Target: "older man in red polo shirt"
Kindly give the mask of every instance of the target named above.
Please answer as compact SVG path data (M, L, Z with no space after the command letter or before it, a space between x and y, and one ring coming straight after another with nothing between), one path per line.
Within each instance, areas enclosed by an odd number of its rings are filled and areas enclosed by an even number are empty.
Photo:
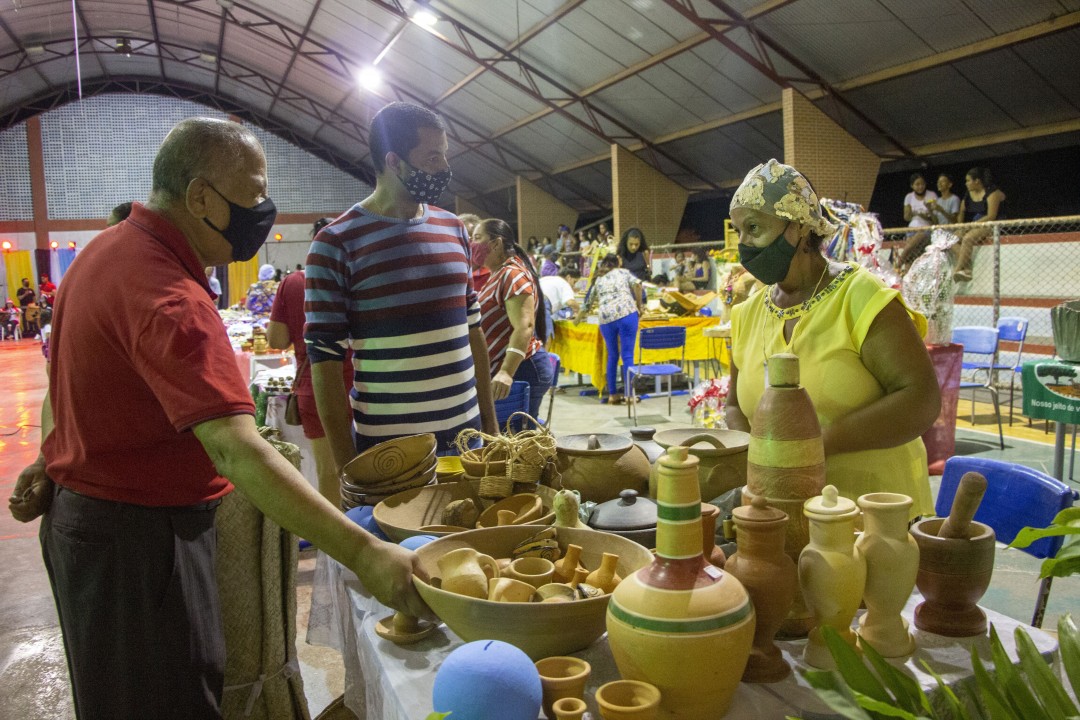
M266 195L266 164L256 137L236 123L198 118L182 121L167 135L154 162L152 194L145 206L136 204L127 222L101 232L69 270L58 294L52 337L51 383L42 412L42 455L21 474L9 507L16 519L29 520L45 511L39 534L65 641L77 714L82 720L133 718L219 718L225 650L214 570L214 507L236 484L270 519L308 539L354 570L377 599L412 614L428 613L411 582L415 555L363 532L321 496L256 431L253 406L218 315L203 267L252 258L267 237L277 211Z

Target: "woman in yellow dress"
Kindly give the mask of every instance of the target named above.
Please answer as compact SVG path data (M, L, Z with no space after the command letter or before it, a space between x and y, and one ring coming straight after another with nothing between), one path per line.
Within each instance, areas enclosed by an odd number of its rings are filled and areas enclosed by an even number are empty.
M735 193L730 206L743 266L766 286L732 310L732 382L727 408L728 427L746 431L767 382L767 358L779 352L795 353L800 359L801 382L813 401L822 428L828 482L852 500L867 492L899 492L913 497L912 517L933 512L926 453L921 437L940 414L940 396L934 370L922 340L926 330L925 317L907 307L899 294L861 267L828 260L820 249L837 228L823 218L816 194L805 178L794 168L771 160L751 170Z

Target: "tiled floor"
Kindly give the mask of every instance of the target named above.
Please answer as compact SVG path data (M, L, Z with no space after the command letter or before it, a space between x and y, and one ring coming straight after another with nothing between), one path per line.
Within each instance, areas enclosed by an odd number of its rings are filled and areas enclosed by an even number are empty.
M37 524L19 525L4 510L0 514L0 664L0 718L67 720L73 716L56 617L36 538ZM47 385L39 345L33 340L0 343L0 375L4 382L0 394L0 489L7 498L20 470L35 457L40 439L38 424L40 403ZM1030 429L1022 419L1006 431L1006 450L999 449L990 405L976 405L976 425L967 422L970 403L961 401L956 452L1003 459L1050 471L1053 435L1044 433L1041 423ZM340 659L332 650L308 647L303 641L314 556L310 551L302 554L299 574L298 605L299 648L306 690L313 715L342 692L343 680ZM999 550L992 584L982 604L1015 618L1029 621L1037 588L1038 560L1016 550ZM596 398L579 396L580 388L570 387L556 396L552 424L554 434L624 432L631 426L625 406L602 406ZM647 399L638 406L639 423L660 429L690 425L684 397L675 397L672 416L667 416L667 398ZM1080 609L1080 577L1055 581L1045 626L1052 627L1060 613ZM573 380L564 374L563 383Z

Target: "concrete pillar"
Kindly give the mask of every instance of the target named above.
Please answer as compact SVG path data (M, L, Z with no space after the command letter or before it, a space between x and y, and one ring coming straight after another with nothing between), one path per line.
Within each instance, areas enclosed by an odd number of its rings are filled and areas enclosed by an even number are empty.
M516 176L516 200L518 216L518 237L523 247L528 237L535 236L539 240L546 236L550 237L553 241L558 237L558 227L565 224L572 229L576 226L579 214L577 210L566 204L523 177Z
M868 207L874 188L880 164L879 157L820 110L802 94L787 88L782 91L782 104L784 135L784 162L795 167L808 178L820 198L838 199Z
M612 144L612 161L613 232L618 238L627 228L636 227L641 230L650 246L674 243L682 219L689 194L687 190L618 144Z

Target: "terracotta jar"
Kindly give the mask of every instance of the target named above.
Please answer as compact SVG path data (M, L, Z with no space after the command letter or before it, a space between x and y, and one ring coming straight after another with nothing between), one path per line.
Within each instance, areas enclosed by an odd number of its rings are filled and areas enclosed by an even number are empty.
M659 461L657 549L653 563L629 576L614 590L607 608L608 642L622 678L646 681L658 687L661 693L661 717L720 717L728 710L749 656L755 624L755 614L747 592L732 574L721 571L706 562L702 555L700 494L697 478L698 460L682 447L672 447Z
M649 549L656 546L657 506L656 502L648 498L640 497L637 491L632 489L623 489L617 499L606 501L595 506L590 514L588 525L595 529L623 536Z
M744 486L747 480L747 464L750 435L740 431L715 429L686 428L665 430L656 434L656 442L664 448L679 445L687 447L691 454L699 458L699 478L702 500L709 501L734 488Z
M815 410L808 394L799 384L799 366L797 356L789 354L776 354L769 359L768 368L769 383L753 415L748 455L747 484L742 493L742 505L750 505L756 495L765 497L769 505L789 515L785 548L786 553L796 562L809 539L809 525L802 511L805 501L820 494L825 484L825 459L820 427ZM803 601L800 587L788 618L781 627L780 634L786 637L804 637L815 622Z
M633 443L629 437L612 434L580 434L560 437L557 441L556 468L562 478L562 487L579 491L582 501L603 502L618 497L621 490L631 488L643 495L648 491L649 462L644 452Z
M725 569L743 583L753 602L757 618L753 646L747 666L742 678L743 682L758 683L778 682L790 674L790 667L774 642L775 635L786 618L793 602L798 584L798 573L795 563L783 552L788 515L769 506L761 496L754 498L752 505L735 508L733 514L738 540L738 551L727 560Z
M720 507L707 503L702 503L702 523L703 545L703 555L708 562L719 568L724 568L726 561L725 551L716 545L716 531L720 514Z
M856 647L856 637L850 626L862 600L866 579L866 563L860 551L855 545L855 523L860 513L855 502L840 495L834 486L826 485L821 495L806 501L804 512L810 523L810 541L799 556L799 580L805 601L816 621L804 650L804 661L818 668L835 669L835 665L821 632L821 626L830 625L851 647Z
M916 585L926 600L915 608L915 626L921 630L952 637L963 637L985 634L987 630L986 615L977 604L989 586L993 571L995 552L995 533L988 525L973 521L968 526L966 538L942 538L937 535L944 518L933 518L916 523L910 531L919 547L920 557Z
M635 426L630 429L631 437L633 441L645 454L649 461L651 467L655 467L657 460L664 454L665 448L659 444L653 439L656 432L655 428L643 426Z
M881 492L862 495L856 501L863 512L864 531L855 544L865 559L867 567L866 584L862 600L868 610L860 619L858 634L860 643L867 642L883 657L903 657L914 652L915 642L901 613L915 585L919 564L919 547L908 531L908 514L913 502L908 495Z

